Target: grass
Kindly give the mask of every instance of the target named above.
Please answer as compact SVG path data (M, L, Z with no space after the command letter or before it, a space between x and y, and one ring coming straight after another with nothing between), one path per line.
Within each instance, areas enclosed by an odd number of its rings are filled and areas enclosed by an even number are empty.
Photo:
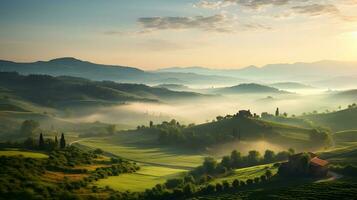
M343 131L337 132L332 135L334 140L338 143L345 142L357 142L357 130L345 130L347 131Z
M100 148L105 151L113 154L117 156L121 157L141 163L152 165L157 165L171 168L184 169L189 169L197 166L201 164L203 160L204 155L188 150L183 150L181 147L180 149L173 147L162 146L157 144L156 136L148 134L136 133L122 133L110 137L92 138L80 140L79 141L80 144L94 148Z
M165 167L151 166L141 166L140 170L134 173L130 174L122 174L118 176L113 176L106 179L102 179L95 183L97 186L102 187L108 186L114 189L121 191L126 191L128 190L134 192L140 192L153 187L157 184L163 183L168 179L181 176L181 174L187 170L169 168Z
M265 174L266 170L270 169L273 175L277 173L278 169L277 167L273 167L273 164L267 164L265 165L261 165L245 168L240 169L236 169L231 175L224 177L218 178L213 181L213 183L220 183L224 181L231 183L236 179L240 180L241 181L245 181L248 179L253 179L260 176Z
M343 164L341 165L352 164L357 165L357 142L349 142L347 143L343 143L344 145L340 144L339 147L335 148L322 152L319 153L320 157L324 159L326 159L333 164Z
M0 156L22 156L32 158L40 158L38 159L48 158L48 155L42 153L36 152L25 151L13 149L10 149L6 150L1 150L0 152Z
M318 125L328 127L332 129L333 131L337 131L352 130L357 129L356 116L357 118L357 108L353 108L351 109L347 109L335 112L320 114L314 114L308 115L301 117L304 119L310 120Z
M94 184L98 186L103 187L108 186L114 189L121 191L129 190L135 192L142 191L154 187L156 184L163 183L168 179L180 176L185 172L192 169L197 166L201 165L204 157L204 155L188 150L184 150L181 148L169 147L158 145L156 136L148 134L136 133L122 133L109 137L91 138L79 140L78 143L85 146L93 148L99 148L114 155L134 161L140 164L141 168L139 171L131 174L123 174L100 180Z

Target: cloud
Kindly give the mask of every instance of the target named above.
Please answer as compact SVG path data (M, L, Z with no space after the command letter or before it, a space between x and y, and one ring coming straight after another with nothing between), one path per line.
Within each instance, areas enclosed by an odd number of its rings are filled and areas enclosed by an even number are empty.
M218 14L214 14L216 15L208 16L182 17L151 17L139 18L138 22L142 27L144 32L146 30L150 32L161 30L183 30L194 29L204 31L222 33L232 33L245 30L271 29L270 27L263 25L255 23L239 23L238 19L234 15Z
M214 1L202 0L195 4L194 5L195 7L211 9L217 9L233 5L239 5L253 9L256 9L265 6L273 5L274 6L278 6L285 5L291 2L304 2L309 0L224 0Z
M296 6L291 8L294 12L311 16L315 16L327 14L337 15L340 13L339 9L335 6L331 4L310 4L312 5Z
M152 30L150 31L159 30L178 30L193 29L197 29L206 31L219 32L233 32L234 30L232 23L232 19L226 15L222 14L218 14L210 16L180 17L146 17L138 19L138 23L146 30Z
M291 8L294 12L298 14L302 14L310 16L311 16L332 15L342 20L347 21L356 21L357 19L357 17L355 16L347 16L342 14L342 13L335 5L331 4L309 4L311 5L297 6Z

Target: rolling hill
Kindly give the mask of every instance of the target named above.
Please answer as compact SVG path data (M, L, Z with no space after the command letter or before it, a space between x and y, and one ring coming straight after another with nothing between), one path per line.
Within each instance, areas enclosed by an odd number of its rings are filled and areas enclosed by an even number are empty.
M296 82L280 82L278 83L271 84L268 86L274 87L280 89L310 89L314 87L300 83Z
M284 94L288 93L288 92L280 90L276 88L271 87L253 83L248 83L250 84L242 84L230 87L221 88L217 89L214 89L211 91L220 94L243 94L252 93L252 94L256 93L275 94Z
M356 121L357 117L357 108L350 108L335 112L318 114L314 114L303 116L301 118L306 119L318 125L330 128L334 131L355 130L357 130L357 125Z
M131 83L159 84L164 83L168 83L181 84L185 83L190 84L215 84L229 83L236 84L237 82L236 78L214 75L202 75L191 73L161 72L154 72L144 71L137 68L113 65L109 65L97 64L68 57L60 58L47 61L40 61L28 63L22 63L0 60L0 71L7 72L17 72L24 75L35 74L42 74L54 76L69 76L80 77L88 79L100 81L103 80L108 80Z
M189 98L198 98L204 96L200 94L189 92L179 92L173 91L163 88L155 88L140 84L120 84L109 81L91 81L87 79L68 77L54 77L46 75L32 75L24 76L14 72L0 72L0 87L4 88L3 93L10 96L37 104L42 106L55 107L61 107L69 105L81 105L114 104L135 101L153 102L175 100Z

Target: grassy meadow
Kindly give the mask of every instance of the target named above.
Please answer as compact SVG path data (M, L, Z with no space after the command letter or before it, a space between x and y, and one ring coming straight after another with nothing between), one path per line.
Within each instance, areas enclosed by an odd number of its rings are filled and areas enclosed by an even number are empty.
M102 179L95 183L96 186L103 187L108 186L112 188L121 191L143 192L146 189L152 188L157 184L163 184L167 179L179 177L187 170L155 166L146 165L142 165L140 170L134 173L130 174L122 174L118 176L114 176L104 179Z
M116 156L122 157L140 163L151 165L160 166L179 169L191 169L201 164L205 155L190 150L186 150L179 148L158 145L156 141L157 140L154 135L150 135L139 133L122 133L114 136L97 138L91 138L79 140L79 144L94 148L99 148Z
M27 151L14 149L7 149L3 150L0 150L0 156L21 156L31 158L37 158L41 159L44 158L48 158L48 155L47 155L43 153L35 152L31 151Z

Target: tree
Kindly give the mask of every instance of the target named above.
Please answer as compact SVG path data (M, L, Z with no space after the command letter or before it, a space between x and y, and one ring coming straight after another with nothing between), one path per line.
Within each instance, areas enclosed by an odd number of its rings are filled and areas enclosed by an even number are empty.
M232 164L230 156L224 156L222 159L221 164L222 166L228 169L231 169Z
M150 121L149 123L149 127L152 128L153 126L153 121Z
M249 151L247 158L247 161L249 165L254 165L259 163L260 159L260 153L258 151L252 150L253 151Z
M229 190L230 189L230 185L228 181L223 181L222 183L224 191L225 190Z
M54 142L55 144L55 148L58 148L58 139L56 134Z
M206 172L210 174L214 173L216 168L217 168L217 163L215 159L211 157L206 157L204 160L203 167L205 171Z
M233 188L237 189L240 185L240 184L239 180L235 179L232 183Z
M222 184L218 183L216 185L216 191L219 192L223 191L223 187Z
M242 162L242 158L240 152L239 152L236 150L235 150L231 152L231 156L232 168L239 168L237 167L241 166Z
M260 176L261 182L265 182L267 179L266 175L262 175Z
M116 125L110 125L106 127L107 132L109 135L113 135L116 131Z
M35 147L36 146L35 143L34 139L32 137L28 137L24 142L23 145L24 143L25 148L27 148L31 149Z
M275 116L279 116L279 108L277 108L275 114Z
M264 156L264 162L269 163L274 161L275 159L275 154L274 152L270 150L266 150Z
M191 183L189 183L185 185L183 189L184 194L185 196L189 196L193 194L195 191L194 185Z
M31 137L36 129L38 129L40 125L37 121L31 120L26 120L22 123L21 127L20 132L25 136Z
M272 172L269 170L268 169L265 173L266 178L269 179L272 177Z
M62 148L62 149L66 147L66 143L64 135L64 133L62 133L60 140L60 148Z
M192 175L188 175L184 177L184 182L187 183L195 183L195 180L193 176Z
M43 136L42 132L41 134L40 132L39 141L39 147L40 149L44 149L45 147L45 142Z

